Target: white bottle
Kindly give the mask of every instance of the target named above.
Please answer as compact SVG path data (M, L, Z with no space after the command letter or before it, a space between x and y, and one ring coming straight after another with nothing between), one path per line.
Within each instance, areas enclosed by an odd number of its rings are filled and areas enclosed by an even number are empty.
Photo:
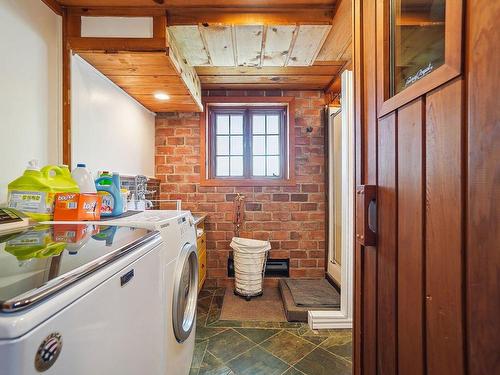
M71 173L72 177L77 183L80 189L80 193L97 193L94 180L89 170L87 169L85 164L77 164L77 166Z

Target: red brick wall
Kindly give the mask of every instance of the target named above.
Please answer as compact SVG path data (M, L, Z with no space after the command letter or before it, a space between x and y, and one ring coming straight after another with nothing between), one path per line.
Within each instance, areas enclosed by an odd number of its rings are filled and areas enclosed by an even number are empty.
M229 243L234 234L233 215L233 200L236 193L242 193L246 198L244 222L240 236L271 241L272 247L270 258L290 258L290 277L323 277L325 267L325 184L323 108L324 104L323 92L317 91L227 92L218 90L204 95L220 96L224 94L236 96L248 95L255 96L296 96L295 126L296 170L296 187L203 187L199 185L200 175L199 113L159 113L156 120L156 175L161 180L160 199L182 199L183 209L188 209L195 213L207 213L207 285L223 285L227 280L227 259L230 252ZM306 131L307 127L313 128L311 134Z

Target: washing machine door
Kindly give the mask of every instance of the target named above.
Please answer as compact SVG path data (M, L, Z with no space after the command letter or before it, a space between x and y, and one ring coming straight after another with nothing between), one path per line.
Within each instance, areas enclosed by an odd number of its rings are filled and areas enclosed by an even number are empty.
M182 249L178 261L174 279L173 312L173 326L176 339L180 343L186 340L189 336L195 324L197 298L198 276L198 260L197 256L196 245L186 243Z

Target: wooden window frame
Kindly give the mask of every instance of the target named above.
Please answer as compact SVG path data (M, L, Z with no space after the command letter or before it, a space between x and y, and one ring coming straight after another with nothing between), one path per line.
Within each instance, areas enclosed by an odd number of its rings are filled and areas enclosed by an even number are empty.
M377 73L377 80L380 84L376 85L378 93L377 97L378 119L392 112L396 109L408 103L458 76L462 73L462 63L461 59L462 45L462 24L463 6L461 0L446 0L445 19L445 62L435 70L395 95L391 97L390 94L390 62L390 55L391 41L390 43L391 4L391 0L377 0L376 7L376 13L382 15L377 17L376 33L377 37L377 50L382 52L377 54L377 64L380 68Z
M204 99L204 111L200 116L200 186L295 186L295 128L294 115L295 101L293 97L209 97ZM280 110L284 110L284 118L281 124L282 137L281 148L282 152L280 177L252 177L249 167L252 162L251 144L244 143L244 177L229 176L225 177L215 177L215 138L212 133L214 125L211 115L212 110L219 112L230 111L244 111L248 117L245 121L250 121L250 112L256 112L273 110L273 107ZM251 127L247 126L244 132L247 139L253 135L249 133Z

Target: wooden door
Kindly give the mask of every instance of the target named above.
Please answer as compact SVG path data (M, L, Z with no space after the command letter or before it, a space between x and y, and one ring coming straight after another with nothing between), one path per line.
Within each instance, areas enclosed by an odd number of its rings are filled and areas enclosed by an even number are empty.
M500 38L500 33L493 20L500 18L500 2L443 0L442 21L438 15L418 14L414 7L405 15L405 0L354 0L354 44L356 151L356 184L377 186L377 246L355 246L355 281L354 374L448 375L500 373L500 307L499 194L500 106L490 98L498 96L494 88L500 85L499 73L500 49L492 44ZM407 0L412 5L430 3L435 11L441 1ZM398 43L411 57L390 50ZM441 30L441 36L421 31L427 27ZM431 58L425 55L440 50L441 58ZM421 70L412 72L410 67L423 62ZM415 27L410 30L395 32L396 27ZM431 46L425 45L427 38L431 39Z

